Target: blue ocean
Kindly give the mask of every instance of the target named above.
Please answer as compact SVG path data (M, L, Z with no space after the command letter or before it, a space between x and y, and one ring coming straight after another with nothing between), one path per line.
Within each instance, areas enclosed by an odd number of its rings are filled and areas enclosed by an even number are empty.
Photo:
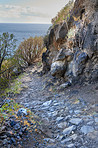
M0 35L5 32L8 32L10 34L14 34L15 38L16 40L17 38L17 48L21 42L25 39L29 38L30 37L41 36L45 36L48 30L51 25L52 24L22 24L8 23L0 23Z

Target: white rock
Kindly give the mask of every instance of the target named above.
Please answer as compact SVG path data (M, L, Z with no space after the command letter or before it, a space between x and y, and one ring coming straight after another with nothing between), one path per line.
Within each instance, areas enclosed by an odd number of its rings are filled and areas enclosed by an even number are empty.
M70 123L77 125L79 125L83 120L79 118L72 118L70 121Z
M70 136L74 141L77 137L77 134L72 134L74 135Z
M62 144L66 144L64 143L71 141L73 139L70 137L67 138L61 141Z
M58 128L65 128L67 124L66 122L61 122L63 123L58 124Z
M49 106L52 102L52 100L48 101L47 100L44 104L43 102L43 106Z
M74 130L76 129L76 126L74 125L71 126L63 130L63 134L68 135Z
M27 110L24 108L20 108L18 111L17 115L20 116L26 116L27 114Z
M57 117L56 121L59 122L63 120L65 118L63 117Z
M75 148L74 144L70 144L66 146L68 147L66 148Z

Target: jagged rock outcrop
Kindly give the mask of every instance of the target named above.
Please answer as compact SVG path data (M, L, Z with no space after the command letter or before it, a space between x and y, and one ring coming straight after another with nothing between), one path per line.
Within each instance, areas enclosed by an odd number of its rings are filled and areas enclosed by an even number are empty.
M67 22L61 21L63 22L52 27L50 31L48 42L48 47L46 52L47 54L47 60L42 63L44 63L43 67L43 71L46 68L46 71L50 70L52 75L58 77L62 77L67 81L74 82L76 81L81 82L86 81L90 82L96 80L98 80L98 7L97 0L76 0L74 4L74 6L70 13L70 17ZM47 68L47 64L49 68ZM44 60L44 55L43 58Z

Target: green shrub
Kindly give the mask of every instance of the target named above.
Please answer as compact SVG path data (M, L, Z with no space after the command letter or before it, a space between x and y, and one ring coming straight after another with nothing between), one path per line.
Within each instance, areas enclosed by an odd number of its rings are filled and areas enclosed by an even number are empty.
M29 39L25 40L22 42L21 43L18 48L17 51L16 50L19 60L21 60L23 63L23 61L28 64L29 67L36 59L40 58L42 52L44 47L43 38L44 37L33 37L35 38L31 37Z
M2 64L4 60L8 59L13 56L15 48L16 48L16 40L14 39L14 35L13 34L9 34L8 32L6 33L2 33L4 34L0 35L0 73L1 71Z

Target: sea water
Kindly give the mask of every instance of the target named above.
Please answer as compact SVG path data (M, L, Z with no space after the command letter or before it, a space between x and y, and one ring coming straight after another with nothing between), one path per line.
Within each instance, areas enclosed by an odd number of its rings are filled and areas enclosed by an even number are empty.
M52 24L21 24L15 23L17 24L13 23L0 23L0 35L3 33L8 32L10 34L14 34L15 38L16 40L17 38L17 48L21 42L25 39L29 38L30 37L40 36L44 36L46 35L48 30L51 25Z

